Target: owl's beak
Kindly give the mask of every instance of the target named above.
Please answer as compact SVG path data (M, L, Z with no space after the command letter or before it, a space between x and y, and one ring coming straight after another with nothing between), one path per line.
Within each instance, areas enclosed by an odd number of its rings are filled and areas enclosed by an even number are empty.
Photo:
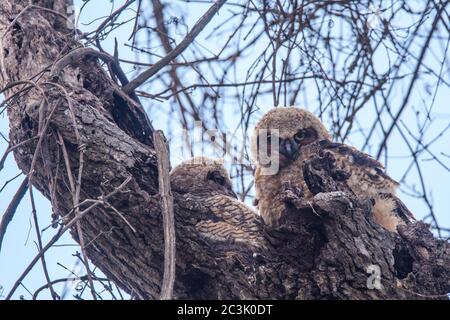
M297 154L298 151L300 146L299 145L293 138L288 138L286 139L280 139L279 151L282 155L291 160L293 160Z

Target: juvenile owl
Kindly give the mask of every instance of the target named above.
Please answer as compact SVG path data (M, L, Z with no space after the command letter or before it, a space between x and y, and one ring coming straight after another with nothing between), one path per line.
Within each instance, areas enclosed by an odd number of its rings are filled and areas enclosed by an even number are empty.
M204 218L198 220L195 227L205 240L219 247L226 248L232 245L246 244L251 247L261 249L265 247L264 239L259 233L261 221L255 212L238 199L232 189L232 184L227 171L224 167L221 161L204 157L197 157L182 163L173 169L170 175L171 183L171 187L174 192L187 195L201 205L200 211L205 211Z
M398 184L385 173L383 165L368 155L348 145L332 142L330 135L320 120L310 112L303 109L291 107L273 109L264 115L256 126L252 141L252 157L256 164L255 179L256 198L259 211L265 223L269 225L276 225L285 210L286 204L301 200L306 203L318 193L323 192L342 191L363 198L371 198L373 205L373 213L374 221L391 232L396 232L397 225L408 223L414 220L410 212L395 195Z

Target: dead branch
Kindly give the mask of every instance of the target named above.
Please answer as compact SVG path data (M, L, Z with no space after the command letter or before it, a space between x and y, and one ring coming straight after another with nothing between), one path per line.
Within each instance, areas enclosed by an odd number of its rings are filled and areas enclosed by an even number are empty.
M169 300L173 298L173 289L175 281L176 251L176 245L175 224L173 202L173 198L170 185L170 178L169 174L170 170L169 154L166 139L161 131L156 131L154 135L155 150L158 157L158 165L159 187L161 205L163 218L164 240L164 272L161 290L160 299L165 300Z

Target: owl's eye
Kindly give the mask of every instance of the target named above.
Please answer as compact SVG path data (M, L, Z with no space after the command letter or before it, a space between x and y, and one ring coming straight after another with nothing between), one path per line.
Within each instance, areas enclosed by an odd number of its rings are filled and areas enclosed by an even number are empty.
M294 136L295 141L298 142L302 141L304 139L308 136L308 132L305 130L299 130Z
M214 171L209 173L208 174L207 179L212 181L220 185L225 185L226 180L225 179L220 173L221 172Z

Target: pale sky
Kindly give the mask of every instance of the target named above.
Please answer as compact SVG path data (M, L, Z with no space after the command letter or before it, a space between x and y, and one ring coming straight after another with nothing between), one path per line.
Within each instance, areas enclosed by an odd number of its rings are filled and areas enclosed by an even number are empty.
M31 211L28 195L26 195L8 229L0 255L0 300L3 286L5 295L38 251L35 242L36 237L32 223ZM423 164L423 173L427 178L427 183L432 186L432 195L435 211L438 215L440 224L445 227L450 228L450 216L447 212L450 202L448 187L450 172L444 172L438 169L435 164L424 155L420 160ZM46 255L47 266L52 279L68 276L70 270L75 270L76 274L84 274L83 270L75 266L77 259L71 255L79 249L67 233L58 243L59 246L50 249ZM443 84L436 95L432 117L435 119L434 129L428 133L430 139L436 135L450 123L450 112L448 108L448 103L450 96L450 89ZM406 164L404 157L407 153L400 141L400 136L396 132L389 141L391 152L387 169L389 174L396 179L401 179L400 175ZM122 45L129 37L133 25L129 24L114 33L103 45L104 49L112 53L114 36L118 38L121 58L134 60L135 54ZM111 8L109 0L96 0L89 4L83 12L80 21L85 22L90 21L95 18L108 15ZM49 225L51 209L49 201L36 192L35 194L41 229ZM45 279L39 262L25 280L26 288L32 292L46 283ZM23 178L23 176L10 183L0 194L0 214L2 214ZM427 214L427 209L421 201L408 196L400 191L400 197L414 213L418 219ZM15 163L13 157L9 156L4 168L0 173L0 187L8 180L15 176L20 172ZM155 128L167 130L169 122L172 130L177 130L175 121L171 121L161 111L156 118L152 118ZM189 4L189 19L186 23L191 27L193 23L206 9L209 5L201 4ZM432 150L437 153L444 152L450 155L450 134L446 133L439 142L433 145ZM418 96L414 96L410 101L410 108L420 108L421 104L429 103ZM0 132L8 136L8 122L4 113L0 118ZM352 135L348 142L359 148L362 144L362 138ZM25 288L21 287L16 292L13 298L18 298L22 295L27 299L31 299ZM407 123L415 123L415 115L412 111L405 114L403 120ZM172 166L183 159L172 149ZM228 129L233 130L233 124L237 121L232 113L225 115L231 124ZM53 234L51 229L43 234L43 243L47 242ZM4 140L0 138L0 156L4 152L7 146ZM79 27L84 31L95 29L98 22L87 26ZM216 26L225 14L219 14L210 27ZM133 11L129 11L120 18L125 20L134 16ZM158 107L162 110L169 110L169 103L163 103ZM50 298L48 291L44 291L40 298ZM260 106L264 110L272 108L270 103L266 106ZM76 5L80 5L83 1L75 0ZM381 55L373 59L384 59ZM89 299L89 293L82 296ZM72 295L68 294L65 298L70 299ZM450 157L446 163L450 166ZM57 286L59 293L63 289ZM123 65L125 70L130 66ZM253 125L258 118L254 118ZM144 105L148 102L143 99ZM201 34L198 39L203 39ZM133 73L128 73L131 78ZM413 174L410 179L415 179ZM215 44L211 44L212 50ZM447 73L447 81L450 81Z

